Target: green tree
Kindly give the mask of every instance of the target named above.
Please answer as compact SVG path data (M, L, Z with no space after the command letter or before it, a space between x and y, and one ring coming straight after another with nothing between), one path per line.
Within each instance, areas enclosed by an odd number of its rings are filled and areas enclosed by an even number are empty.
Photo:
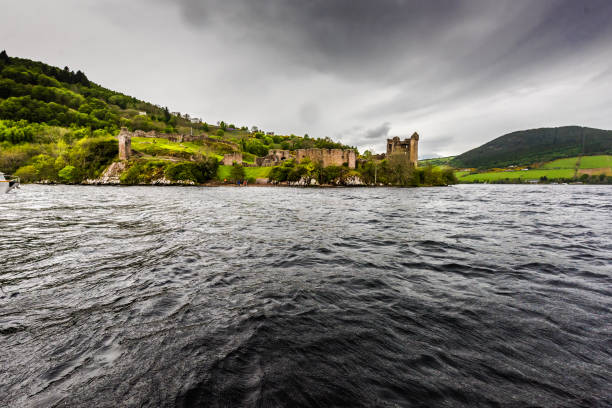
M419 185L419 180L412 176L414 168L409 159L409 156L405 154L391 154L387 160L387 168L386 166L388 181L394 185L402 186Z
M242 165L240 164L234 163L230 172L230 179L235 182L244 180L246 177L245 171Z
M68 182L69 183L73 183L78 181L79 175L78 176L78 171L74 166L68 165L59 171L58 175L62 181Z
M246 143L246 151L255 155L260 156L264 156L268 154L268 147L264 145L261 140L253 138L254 139L249 139Z

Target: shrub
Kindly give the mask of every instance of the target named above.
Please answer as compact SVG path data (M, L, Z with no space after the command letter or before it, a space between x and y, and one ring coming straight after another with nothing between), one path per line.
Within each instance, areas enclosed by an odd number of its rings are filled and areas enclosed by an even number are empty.
M22 182L33 182L38 180L38 176L35 167L32 165L28 165L26 166L21 167L15 172L15 176L19 177Z
M268 147L263 144L261 140L257 139L253 138L255 139L251 139L246 142L246 151L253 154L257 156L265 156L267 155L269 150Z
M208 159L198 162L183 162L169 165L165 170L165 176L172 181L188 180L199 183L203 183L211 179L216 176L218 166L218 162L216 158L206 158Z
M70 183L74 183L78 181L79 177L78 171L74 166L68 165L61 169L58 174L59 178L63 181Z

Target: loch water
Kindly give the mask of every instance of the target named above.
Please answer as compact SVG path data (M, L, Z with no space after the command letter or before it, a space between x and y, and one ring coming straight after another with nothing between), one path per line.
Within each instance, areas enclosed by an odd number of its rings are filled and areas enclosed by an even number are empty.
M612 186L548 185L463 185L440 188L239 188L49 186L27 185L0 198L0 407L145 407L149 406L262 407L607 407L612 406Z

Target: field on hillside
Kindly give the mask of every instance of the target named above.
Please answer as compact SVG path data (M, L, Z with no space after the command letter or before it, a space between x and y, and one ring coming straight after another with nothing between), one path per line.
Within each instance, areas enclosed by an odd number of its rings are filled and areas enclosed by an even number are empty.
M596 156L583 156L582 158L576 157L560 159L546 163L539 167L541 169L575 169L578 163L580 163L579 169L595 169L612 167L612 155L598 155Z
M583 156L580 162L580 169L589 169L608 168L612 167L612 155L601 155L597 156Z
M573 157L571 158L567 158L555 160L544 164L539 167L541 169L575 169L578 161L578 157Z
M574 175L574 169L552 169L550 170L531 170L523 171L501 172L493 172L473 174L468 174L458 175L458 173L465 173L463 172L459 172L455 173L460 182L489 182L503 180L507 179L514 180L522 179L523 181L530 180L538 180L545 175L548 179L563 178L572 178Z
M246 178L267 178L272 168L273 167L244 167ZM230 179L230 173L233 166L225 165L220 165L217 173L217 177L219 180Z
M474 174L469 174L469 172L461 171L454 172L460 182L493 182L507 179L512 180L539 180L542 176L550 180L561 178L571 179L575 176L579 177L584 174L595 176L602 174L608 175L612 175L612 155L599 155L597 156L589 156L565 158L552 161L541 165L538 169L523 171L516 171L486 172ZM576 167L580 163L578 171L576 174Z

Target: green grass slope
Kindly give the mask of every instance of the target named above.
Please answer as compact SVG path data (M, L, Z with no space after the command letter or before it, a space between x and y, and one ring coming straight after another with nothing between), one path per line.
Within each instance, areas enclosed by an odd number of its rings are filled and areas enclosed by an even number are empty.
M247 179L254 178L252 179L263 178L268 178L269 174L273 167L244 167L245 175ZM217 172L217 179L221 181L232 178L230 177L232 166L224 165L220 165Z
M607 176L612 176L612 155L599 155L595 156L587 156L559 159L539 165L538 169L510 171L485 171L479 172L457 171L454 173L460 183L471 183L478 182L482 183L501 182L505 181L510 182L522 182L530 180L538 180L542 179L546 181L556 180L565 181L604 181L601 175L606 176L605 182L610 182ZM584 175L600 179L596 180L585 179Z
M579 169L591 169L608 168L612 168L612 155L600 155L596 156L583 156L580 161Z
M510 180L518 180L520 179L524 181L531 180L538 180L542 177L546 177L549 179L570 178L574 177L574 169L556 169L554 170L533 170L504 172L490 172L482 173L457 175L459 182L465 182L469 183L476 182L493 182L507 179Z
M460 155L451 160L451 165L457 168L499 168L514 165L529 165L539 162L546 162L557 159L582 155L612 154L612 131L575 126L534 129L510 133Z

